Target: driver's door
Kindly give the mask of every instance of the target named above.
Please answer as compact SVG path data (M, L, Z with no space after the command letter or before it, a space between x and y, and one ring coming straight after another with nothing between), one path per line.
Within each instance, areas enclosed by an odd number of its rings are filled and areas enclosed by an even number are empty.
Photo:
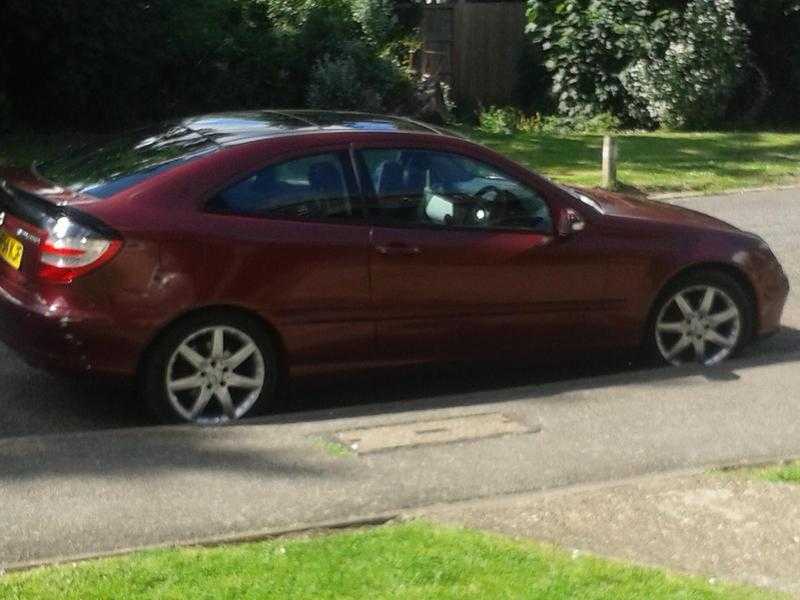
M378 359L393 362L455 359L568 349L585 345L592 334L587 312L602 295L606 271L577 238L561 240L554 236L552 208L539 193L488 164L454 153L428 149L360 149L358 160L374 205L370 263L371 295L375 313Z

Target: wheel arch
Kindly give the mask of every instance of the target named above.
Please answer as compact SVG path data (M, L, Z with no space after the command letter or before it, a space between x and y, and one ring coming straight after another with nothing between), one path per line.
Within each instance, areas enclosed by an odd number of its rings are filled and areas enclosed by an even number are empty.
M283 382L288 374L288 356L285 342L276 327L259 313L244 307L233 305L220 304L194 308L179 314L161 326L157 332L151 339L140 354L136 368L136 378L140 378L146 361L152 351L168 332L185 321L203 315L216 313L223 315L238 314L253 320L263 327L273 345L277 357L279 385Z
M731 277L741 286L750 304L750 330L748 334L748 342L759 329L759 319L758 300L754 286L744 271L737 266L729 263L719 262L703 262L687 266L672 274L663 284L651 302L641 336L642 345L646 343L648 338L650 329L656 316L656 312L662 300L676 282L699 272L713 272L722 273Z

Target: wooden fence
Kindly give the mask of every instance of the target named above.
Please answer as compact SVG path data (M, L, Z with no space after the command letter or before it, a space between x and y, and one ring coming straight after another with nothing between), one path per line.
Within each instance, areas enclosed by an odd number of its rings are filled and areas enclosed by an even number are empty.
M452 86L453 96L459 102L475 105L507 104L512 100L518 79L518 63L525 39L525 2L517 1L456 0L448 3L430 4L425 7L421 31L423 42L420 65L423 73L439 77Z

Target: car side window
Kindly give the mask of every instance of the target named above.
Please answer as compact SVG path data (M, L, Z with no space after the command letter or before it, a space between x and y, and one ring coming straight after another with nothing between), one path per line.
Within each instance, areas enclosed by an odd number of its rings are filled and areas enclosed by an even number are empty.
M545 200L535 191L487 164L453 153L413 149L368 149L360 152L363 167L368 173L375 195L379 218L387 223L455 227L481 229L524 230L550 234L553 226L550 210Z
M257 216L295 218L314 220L347 220L361 217L361 212L357 204L347 153L324 153L271 165L221 191L213 198L208 207L211 211L231 214Z

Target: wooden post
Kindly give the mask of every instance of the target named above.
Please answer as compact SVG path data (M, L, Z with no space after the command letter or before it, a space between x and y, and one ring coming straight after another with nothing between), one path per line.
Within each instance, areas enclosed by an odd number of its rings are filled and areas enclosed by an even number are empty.
M617 176L617 164L618 152L616 139L611 136L604 136L603 145L602 168L602 188L609 190L614 190L618 187Z

